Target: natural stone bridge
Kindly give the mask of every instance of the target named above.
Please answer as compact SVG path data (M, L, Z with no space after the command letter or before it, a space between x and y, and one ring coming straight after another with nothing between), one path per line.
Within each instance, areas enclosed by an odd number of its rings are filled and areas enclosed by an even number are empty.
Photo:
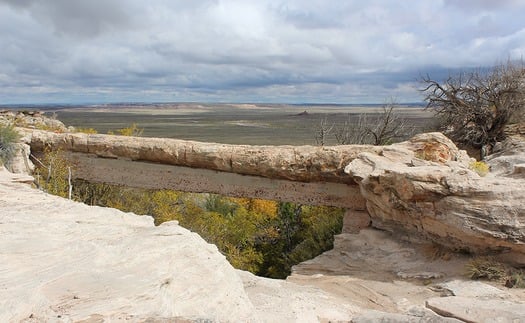
M405 142L383 147L355 145L328 147L298 146L262 146L232 145L154 138L144 138L74 133L56 133L34 130L25 136L33 153L43 152L47 148L60 149L76 164L75 177L93 182L100 182L146 188L167 188L181 191L218 193L231 196L250 197L347 208L352 230L358 230L369 225L390 232L410 241L430 241L457 251L495 255L501 260L525 266L525 215L524 164L515 164L525 159L521 154L525 149L523 141L507 143L517 155L509 155L509 150L489 157L492 172L483 178L470 168L471 159L440 133L420 134Z
M99 182L144 188L167 189L190 192L202 192L215 193L237 197L248 197L295 202L310 205L321 205L341 207L358 210L365 210L365 202L355 181L344 172L344 167L363 151L379 151L380 148L373 146L344 146L326 147L304 146L257 146L221 144L158 138L132 137L76 133L57 133L34 130L31 135L30 144L33 153L43 152L47 147L54 150L61 149L75 165L74 177L92 182Z

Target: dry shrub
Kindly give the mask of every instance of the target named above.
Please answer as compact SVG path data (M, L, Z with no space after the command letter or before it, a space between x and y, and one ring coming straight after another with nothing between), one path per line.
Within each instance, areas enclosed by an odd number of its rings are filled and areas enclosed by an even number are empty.
M452 257L452 251L449 249L434 243L430 244L424 245L422 250L425 256L429 259L433 261L438 260L443 260L447 261L451 259Z
M466 273L468 277L475 280L480 279L484 279L492 281L500 281L504 279L507 275L505 266L491 258L479 257L475 258L468 263L466 267Z
M469 164L469 168L477 173L478 175L483 177L487 175L489 171L489 165L482 161L474 161Z
M522 270L515 270L510 272L507 279L506 278L505 286L511 288L525 288L525 272Z

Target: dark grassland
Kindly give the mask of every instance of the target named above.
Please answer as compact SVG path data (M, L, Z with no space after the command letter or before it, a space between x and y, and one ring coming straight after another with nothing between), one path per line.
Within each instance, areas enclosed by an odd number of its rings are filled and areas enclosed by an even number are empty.
M152 137L161 137L234 144L265 145L315 145L315 132L324 118L328 124L342 125L347 120L355 121L359 115L365 113L372 115L381 111L381 105L358 106L322 105L309 106L305 105L202 104L120 104L86 107L88 106L45 110L49 113L54 112L59 120L70 126L85 128L93 128L100 133L106 133L111 130L120 129L135 123L144 130L143 136ZM396 109L418 133L428 130L432 114L419 106L401 106ZM334 137L328 135L327 144L336 144Z

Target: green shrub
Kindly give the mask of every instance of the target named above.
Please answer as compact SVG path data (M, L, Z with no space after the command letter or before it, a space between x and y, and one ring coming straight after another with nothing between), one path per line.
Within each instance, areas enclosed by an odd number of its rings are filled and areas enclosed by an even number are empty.
M16 144L20 137L20 136L13 126L4 126L0 125L0 165L4 165L8 163L11 158L13 157L16 152Z
M494 260L495 259L484 257L478 257L469 262L466 267L466 273L468 277L475 280L479 279L483 279L491 281L496 281L502 283L509 288L525 288L525 271L508 266Z

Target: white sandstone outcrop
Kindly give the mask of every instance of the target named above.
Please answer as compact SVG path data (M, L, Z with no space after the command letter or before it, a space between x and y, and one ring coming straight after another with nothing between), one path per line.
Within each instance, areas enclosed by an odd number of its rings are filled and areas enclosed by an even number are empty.
M139 322L273 322L281 317L289 322L316 322L321 318L328 320L349 320L360 308L351 304L334 302L328 294L315 288L299 286L294 283L261 278L235 270L218 251L216 247L172 221L155 227L151 217L122 212L114 209L89 206L46 194L19 182L28 183L29 176L12 174L0 168L0 322Z
M22 127L32 129L47 129L47 130L64 132L69 130L62 122L58 120L53 117L46 116L43 112L37 111L20 111L4 110L0 110L0 125L13 125L18 127Z
M0 186L0 258L0 322L17 322L30 319L37 321L76 321L99 317L111 320L119 320L154 317L165 318L207 319L213 321L255 321L254 308L244 291L242 281L231 266L213 245L208 244L197 235L171 221L155 228L151 217L129 214L113 209L88 206L52 196L19 184L6 182L7 171L0 171L2 179Z
M406 142L382 147L364 146L312 147L227 145L156 138L133 138L102 135L62 134L33 130L26 132L25 141L38 151L46 146L108 158L145 161L304 182L331 182L358 187L368 210L348 211L345 232L337 237L335 249L293 268L295 273L285 281L269 280L234 270L216 248L173 222L154 227L151 219L110 209L90 207L41 193L15 182L27 182L29 178L0 171L0 321L19 322L100 320L141 322L149 320L244 322L294 321L298 322L337 321L373 322L379 320L394 322L437 322L462 320L487 321L519 321L523 314L525 292L514 292L482 283L461 281L467 257L463 255L450 255L448 249L495 256L514 264L525 265L525 145L518 140L502 143L487 160L492 172L482 178L468 167L472 160L441 133L421 134ZM432 242L430 260L423 247L412 242Z
M469 168L470 160L463 151L459 151L451 141L440 133L420 134L406 142L385 147L380 154L369 152L360 153L344 170L358 182L374 227L404 235L409 240L430 240L454 250L470 252L476 254L492 254L503 260L519 265L525 265L525 182L522 178L487 175L483 178Z

